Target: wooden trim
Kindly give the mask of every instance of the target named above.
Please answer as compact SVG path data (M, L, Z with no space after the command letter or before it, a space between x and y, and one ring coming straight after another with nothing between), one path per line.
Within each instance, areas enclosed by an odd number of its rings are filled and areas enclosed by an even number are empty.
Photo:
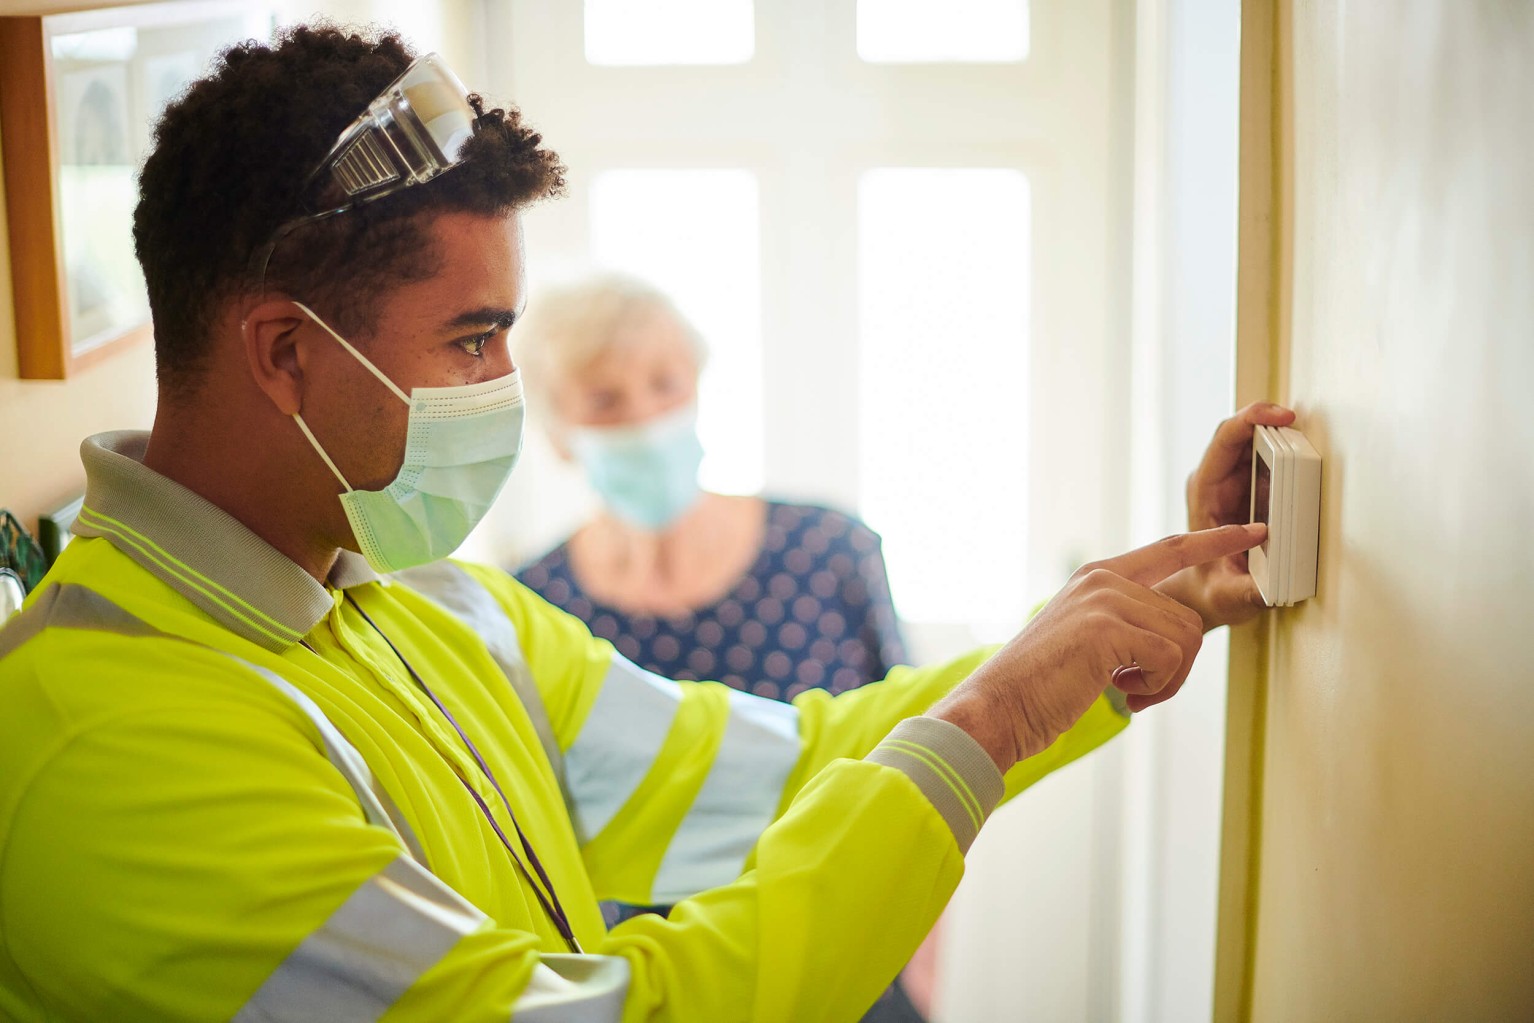
M1236 387L1237 406L1277 397L1273 352L1279 333L1282 299L1280 276L1285 273L1287 235L1277 222L1284 208L1276 162L1286 150L1279 137L1280 20L1289 0L1242 0L1241 18ZM1258 913L1267 647L1265 619L1232 630L1229 659L1229 680L1213 1016L1216 1023L1244 1023L1251 1018Z
M24 379L64 379L68 370L64 269L58 228L51 121L53 106L52 84L47 63L47 43L42 17L0 18L0 134L3 138L4 174L20 377Z
M170 4L146 0L27 0L4 7L0 22L0 142L3 146L5 193L19 379L60 380L153 337L147 310L141 321L113 324L81 346L75 346L70 272L65 255L60 167L60 130L56 67L50 51L54 35L122 25L156 26L168 20L192 23L205 16L229 16L249 10L238 0L210 0Z
M129 327L84 350L76 351L72 344L67 270L60 227L58 177L59 159L54 76L49 54L49 27L45 16L0 17L0 146L3 150L5 192L19 378L25 380L61 380L153 335L148 321ZM114 5L95 5L104 10Z
M45 16L114 7L131 6L157 2L157 0L0 0L0 15L7 17L28 17Z

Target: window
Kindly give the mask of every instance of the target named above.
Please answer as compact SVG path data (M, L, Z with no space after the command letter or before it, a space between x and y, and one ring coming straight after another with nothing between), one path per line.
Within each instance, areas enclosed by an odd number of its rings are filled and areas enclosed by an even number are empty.
M598 65L701 65L743 63L751 59L754 49L753 0L585 0L584 37L586 61Z
M689 169L682 170L632 169L605 171L596 177L590 192L591 253L595 264L639 275L667 292L702 335L708 347L708 360L701 384L699 432L707 453L702 471L704 487L727 492L755 493L763 486L760 275L757 183L754 174L741 170Z
M1029 55L1029 0L945 0L941 4L925 0L857 0L857 50L863 61L882 63L951 62L1020 62Z
M858 230L861 437L861 508L879 525L902 614L920 621L1021 621L1028 600L1017 581L1026 577L1029 491L1029 338L1030 218L1028 182L1018 171L989 169L874 169L863 174L859 188Z

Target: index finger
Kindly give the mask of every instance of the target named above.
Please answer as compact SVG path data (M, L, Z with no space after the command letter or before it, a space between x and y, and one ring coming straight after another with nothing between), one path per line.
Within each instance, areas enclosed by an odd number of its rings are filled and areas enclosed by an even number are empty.
M1252 443L1255 425L1286 426L1295 420L1295 412L1275 404L1259 402L1248 405L1231 417L1221 422L1196 472L1196 478L1207 480L1222 480L1245 458Z
M1267 526L1260 523L1226 525L1191 533L1174 535L1097 564L1122 577L1145 587L1151 587L1181 570L1241 552L1259 545L1267 537Z

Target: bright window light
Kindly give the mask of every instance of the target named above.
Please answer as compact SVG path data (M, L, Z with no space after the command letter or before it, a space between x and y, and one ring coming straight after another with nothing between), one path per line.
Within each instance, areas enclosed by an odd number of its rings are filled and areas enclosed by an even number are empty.
M929 0L857 0L857 42L859 55L864 61L882 63L955 62L1022 62L1029 54L1029 0L945 0L940 4Z
M748 62L754 54L754 12L752 0L585 0L585 51L587 62L596 65L692 65L735 64Z
M1030 191L1023 173L1001 169L901 169L870 169L859 182L860 510L884 538L884 549L902 615L918 622L1021 622L1028 532Z
M601 266L636 274L665 290L704 337L709 358L700 387L699 429L706 453L700 476L706 489L732 493L757 493L763 486L763 416L758 197L757 176L744 170L635 170L604 171L593 182L590 200L593 259Z

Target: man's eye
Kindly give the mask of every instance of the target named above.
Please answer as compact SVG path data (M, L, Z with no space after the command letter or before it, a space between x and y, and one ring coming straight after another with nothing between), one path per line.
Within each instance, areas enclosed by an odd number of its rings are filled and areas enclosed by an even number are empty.
M476 358L481 357L484 347L494 335L493 332L462 340L460 345L467 353Z

